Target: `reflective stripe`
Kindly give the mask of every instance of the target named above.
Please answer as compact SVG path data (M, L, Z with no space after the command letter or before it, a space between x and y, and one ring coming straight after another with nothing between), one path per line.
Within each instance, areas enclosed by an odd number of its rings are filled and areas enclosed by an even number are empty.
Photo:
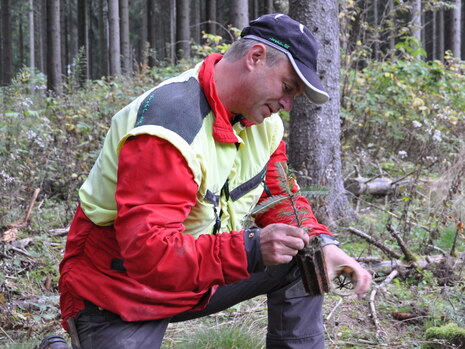
M230 196L233 201L235 201L239 199L250 191L258 187L262 181L266 173L268 162L263 169L255 176L246 182L240 185L230 192Z

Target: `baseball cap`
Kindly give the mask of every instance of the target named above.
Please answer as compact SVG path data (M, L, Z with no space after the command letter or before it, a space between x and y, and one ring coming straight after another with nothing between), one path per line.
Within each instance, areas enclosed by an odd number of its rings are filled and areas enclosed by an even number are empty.
M253 39L273 47L286 54L299 77L306 85L305 93L310 100L316 104L322 104L328 102L329 96L323 87L317 73L317 60L319 45L307 27L284 14L266 14L250 22L249 26L244 28L241 33L241 37L245 39Z

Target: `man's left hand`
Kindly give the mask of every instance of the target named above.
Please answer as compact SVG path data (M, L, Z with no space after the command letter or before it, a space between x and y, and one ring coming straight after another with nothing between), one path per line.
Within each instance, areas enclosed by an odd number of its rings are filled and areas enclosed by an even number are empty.
M346 265L351 267L355 272L355 276L357 281L354 290L359 298L363 298L366 293L370 287L372 279L372 275L365 269L353 258L345 253L345 252L335 245L330 244L323 247L326 265L328 273L330 279L334 278L336 269L342 265Z

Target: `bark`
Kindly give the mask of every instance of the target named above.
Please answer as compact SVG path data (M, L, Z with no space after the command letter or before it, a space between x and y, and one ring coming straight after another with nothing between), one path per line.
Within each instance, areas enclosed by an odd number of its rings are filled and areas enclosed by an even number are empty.
M200 28L201 28L200 10L201 8L200 1L198 0L192 0L191 5L192 6L191 11L191 36L193 40L194 43L199 44L200 44L201 36Z
M375 33L374 52L374 56L375 60L379 60L380 47L379 46L379 35L377 31L377 28L379 24L378 4L378 0L373 0L373 19L374 23L373 26L375 29L376 35Z
M231 0L230 4L231 8L230 21L232 26L236 28L241 29L247 26L249 22L249 7L248 0Z
M186 59L190 58L190 29L189 0L176 0L176 54L178 60L182 59Z
M412 36L420 42L421 42L421 0L415 0L413 1L412 12Z
M34 2L33 0L29 0L29 7L30 5L29 14L29 66L32 68L36 67L35 66L35 49L34 38L35 40L34 34L35 30L34 29Z
M438 42L439 59L442 63L444 61L445 45L445 26L444 15L444 11L442 8L438 13Z
M130 47L129 28L129 15L128 0L120 0L120 18L121 40L121 51L123 63L123 74L128 75L132 72L132 60Z
M156 60L156 22L155 1L153 0L147 0L147 40L149 48L149 52L148 63L150 67L155 66Z
M1 5L1 14L2 36L2 84L9 84L13 76L13 51L12 47L11 24L11 15L10 0L2 0Z
M48 64L47 75L47 88L57 94L61 94L62 85L61 64L61 42L60 19L60 0L48 0L47 3L48 35L48 51L47 60Z
M79 69L79 83L82 85L89 77L89 66L88 62L89 52L88 23L89 22L88 15L88 4L87 0L82 0L77 2L77 6L78 36L78 50L80 50L81 54L80 58L82 63L81 67ZM104 59L104 56L101 57Z
M266 13L272 13L274 12L273 1L274 0L266 0L266 5L265 3L266 8L265 9Z
M107 76L109 75L109 54L108 50L109 44L108 45L109 35L108 10L108 2L105 0L100 0L99 3L98 29L99 31L99 51L101 55L100 61L100 75Z
M141 19L139 30L140 35L138 43L138 49L137 60L140 65L146 66L148 63L148 50L147 52L148 46L148 12L147 1L141 1L140 6L139 12L139 16Z
M48 46L47 33L48 29L47 22L47 0L41 0L41 21L40 28L41 36L42 40L40 40L41 45L40 52L40 67L41 71L47 74L47 58Z
M451 13L451 24L450 22L451 28L451 49L453 54L457 59L461 59L461 0L455 0L455 6Z
M217 1L215 0L207 0L207 12L208 10L207 17L208 23L207 32L212 34L215 35L217 34L217 23L216 25L217 19Z
M251 3L250 9L251 17L253 18L257 18L259 15L260 10L258 9L260 8L258 0L252 0Z
M432 26L431 33L432 31L431 39L432 37L431 44L432 47L431 52L431 59L435 61L438 57L437 30L437 13L436 11L432 11Z
M175 64L176 60L176 7L176 1L178 0L170 0L170 37L169 56L171 60L171 64Z
M60 22L61 38L60 42L61 48L60 47L62 65L61 66L61 72L64 77L67 73L68 61L67 31L68 27L67 24L68 18L67 20L68 4L69 4L68 0L61 0L60 7Z
M390 51L393 51L395 46L395 38L394 25L390 31L390 35L389 44ZM389 0L389 12L392 19L394 23L395 12L395 9L394 0Z
M119 13L118 0L109 0L108 4L109 28L110 67L110 75L115 76L121 74L121 69L120 46L120 34L119 17Z
M297 171L299 183L303 186L329 187L331 192L328 196L310 198L316 214L319 220L330 227L334 225L337 219L351 219L354 214L345 195L341 171L340 142L340 112L339 73L340 62L339 55L339 46L338 5L336 0L316 0L311 2L291 0L289 11L290 16L306 25L321 44L319 55L319 72L322 82L330 96L329 102L322 106L313 105L303 96L298 98L291 113L289 143L289 157L290 167Z
M19 16L18 21L19 19L19 60L22 64L24 61L24 39L23 20L23 16Z

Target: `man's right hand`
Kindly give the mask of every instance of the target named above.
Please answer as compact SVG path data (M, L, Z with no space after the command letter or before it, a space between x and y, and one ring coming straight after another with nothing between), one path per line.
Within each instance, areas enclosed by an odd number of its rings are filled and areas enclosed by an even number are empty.
M263 263L268 266L289 263L298 252L301 249L309 242L309 237L307 233L305 233L303 229L285 224L279 223L266 226L260 231L260 241Z

